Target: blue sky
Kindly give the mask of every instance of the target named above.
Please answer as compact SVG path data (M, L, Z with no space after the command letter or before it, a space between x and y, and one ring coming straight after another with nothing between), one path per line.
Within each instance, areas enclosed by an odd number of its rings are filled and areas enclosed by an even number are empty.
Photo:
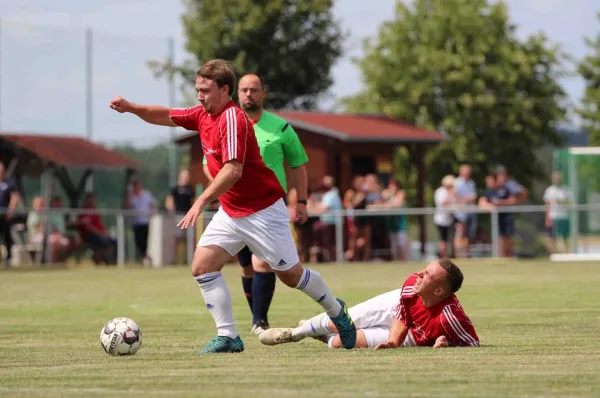
M174 38L176 61L186 58L180 19L183 9L180 0L0 0L1 48L0 128L5 131L28 132L68 135L84 135L86 123L85 110L85 28L93 29L94 41L93 139L104 143L131 142L140 146L147 146L168 139L169 129L147 125L130 115L119 115L109 110L107 103L114 95L122 95L138 102L168 104L168 87L166 82L155 80L145 63L149 60L167 57L168 37ZM600 10L600 2L589 0L508 0L512 19L519 27L519 35L524 36L542 30L553 42L562 44L564 49L578 60L586 54L583 36L595 36L600 30L594 15ZM334 84L328 97L321 105L326 110L337 98L355 93L361 89L360 73L350 59L361 55L361 39L377 34L379 24L393 14L395 0L377 0L378 4L356 0L336 0L335 15L352 34L346 45L346 54L333 68ZM583 82L575 76L562 82L574 103L583 95Z

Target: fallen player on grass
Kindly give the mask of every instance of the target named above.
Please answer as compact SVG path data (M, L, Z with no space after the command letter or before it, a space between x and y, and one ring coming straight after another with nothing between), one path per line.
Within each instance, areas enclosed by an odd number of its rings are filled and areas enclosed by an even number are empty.
M460 269L450 260L431 261L422 271L409 275L402 288L385 293L349 308L349 314L354 321L357 329L357 340L354 348L367 348L384 349L404 347L431 347L436 348L462 346L479 347L479 339L473 326L455 294L462 287L463 275ZM301 320L297 328L271 328L260 334L260 341L267 346L300 341L308 336L324 342L331 348L341 348L342 344L335 327L325 312L307 320Z

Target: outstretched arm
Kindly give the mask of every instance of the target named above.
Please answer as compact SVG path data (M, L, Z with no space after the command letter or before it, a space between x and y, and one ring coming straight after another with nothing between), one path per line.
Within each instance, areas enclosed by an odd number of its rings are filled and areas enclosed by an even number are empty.
M110 108L120 113L132 113L148 123L152 124L172 127L176 127L178 125L170 118L170 109L166 107L157 105L142 105L131 102L119 96L110 101Z

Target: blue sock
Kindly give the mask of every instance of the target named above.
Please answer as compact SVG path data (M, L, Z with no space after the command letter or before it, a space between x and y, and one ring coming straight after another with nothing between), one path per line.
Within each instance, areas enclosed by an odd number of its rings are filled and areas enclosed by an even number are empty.
M265 321L268 325L268 312L274 293L276 281L276 276L274 272L268 272L264 273L260 272L255 272L253 277L252 290L253 314L253 324L255 324L259 321Z
M253 298L252 294L253 282L253 277L249 278L242 276L242 284L244 292L244 294L248 302L251 311L253 314Z

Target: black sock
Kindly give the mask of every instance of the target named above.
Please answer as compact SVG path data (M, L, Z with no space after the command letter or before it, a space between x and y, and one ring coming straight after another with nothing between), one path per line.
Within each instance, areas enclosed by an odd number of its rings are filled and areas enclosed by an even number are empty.
M251 311L253 314L253 297L252 293L253 283L253 279L251 276L250 278L242 276L242 284L245 296L248 302Z
M265 321L268 325L268 312L274 293L276 281L276 276L274 272L268 272L264 273L260 272L254 272L254 280L252 285L253 307L253 324L255 324L259 321Z

